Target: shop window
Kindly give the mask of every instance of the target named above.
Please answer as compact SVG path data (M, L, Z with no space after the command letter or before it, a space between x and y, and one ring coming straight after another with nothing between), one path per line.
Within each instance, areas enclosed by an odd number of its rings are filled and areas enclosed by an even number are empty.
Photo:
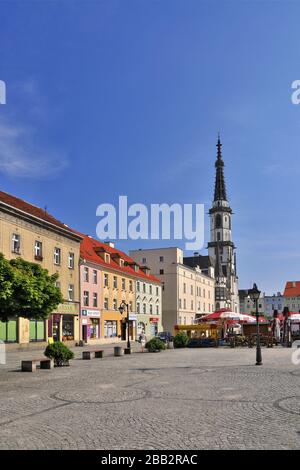
M62 320L62 335L65 340L74 340L74 316L72 315L63 315Z
M0 320L0 340L6 342L17 342L17 320L10 320L7 322L1 322Z
M30 320L29 325L29 338L31 342L45 341L45 322L42 320Z
M108 338L117 336L117 322L115 321L104 321L104 337Z
M95 339L99 338L99 319L90 318L90 337L91 339Z

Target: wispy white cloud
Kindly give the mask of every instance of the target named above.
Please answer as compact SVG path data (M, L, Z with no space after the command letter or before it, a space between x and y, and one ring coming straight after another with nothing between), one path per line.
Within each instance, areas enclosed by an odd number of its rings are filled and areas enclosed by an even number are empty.
M0 172L12 177L17 177L37 179L43 179L55 176L63 171L68 165L68 161L67 157L64 153L58 152L43 148L41 145L36 144L35 137L35 129L32 127L26 127L14 124L1 118L0 123Z

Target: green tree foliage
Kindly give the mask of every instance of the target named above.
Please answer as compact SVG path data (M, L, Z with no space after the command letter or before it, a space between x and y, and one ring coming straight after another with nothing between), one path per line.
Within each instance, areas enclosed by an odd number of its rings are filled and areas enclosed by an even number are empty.
M174 347L177 348L182 348L186 347L189 341L189 339L186 333L182 331L180 331L175 335L174 340Z
M158 338L155 337L148 341L145 346L149 353L150 352L158 352L166 349L166 347L163 341L162 341Z
M68 365L69 361L70 360L74 358L74 354L66 345L61 342L55 342L55 343L48 345L44 353L45 356L51 359L54 359L54 362L55 366L59 367L64 365Z
M22 317L30 319L47 319L49 315L63 300L60 289L56 287L57 274L49 275L48 271L37 264L28 262L20 258L15 259L8 261L1 254L0 259L0 320L5 321L10 317Z

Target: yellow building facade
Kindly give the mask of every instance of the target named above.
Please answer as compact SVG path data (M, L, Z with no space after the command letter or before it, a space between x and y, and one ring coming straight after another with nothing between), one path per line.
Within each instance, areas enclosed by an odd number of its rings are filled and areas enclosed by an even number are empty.
M0 191L0 250L7 259L19 257L31 262L38 263L51 274L58 273L58 286L61 290L64 301L47 321L30 321L24 318L12 319L6 323L0 321L0 339L8 344L26 347L33 343L41 342L47 342L50 336L55 340L63 340L70 341L79 339L79 302L80 298L79 287L79 268L80 246L81 237L45 211L22 200Z

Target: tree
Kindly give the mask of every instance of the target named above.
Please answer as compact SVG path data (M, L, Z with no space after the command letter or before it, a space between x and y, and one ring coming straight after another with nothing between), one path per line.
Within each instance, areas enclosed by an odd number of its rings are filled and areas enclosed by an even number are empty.
M0 293L0 320L7 321L9 317L22 317L30 319L47 319L49 315L63 300L60 289L56 287L57 274L49 275L48 271L37 264L28 262L20 258L14 259L7 262L1 254L0 261L0 290L3 285L4 291Z
M5 322L8 317L12 315L11 312L13 308L13 288L15 276L13 269L8 260L5 259L4 255L0 252L0 321L2 318Z

